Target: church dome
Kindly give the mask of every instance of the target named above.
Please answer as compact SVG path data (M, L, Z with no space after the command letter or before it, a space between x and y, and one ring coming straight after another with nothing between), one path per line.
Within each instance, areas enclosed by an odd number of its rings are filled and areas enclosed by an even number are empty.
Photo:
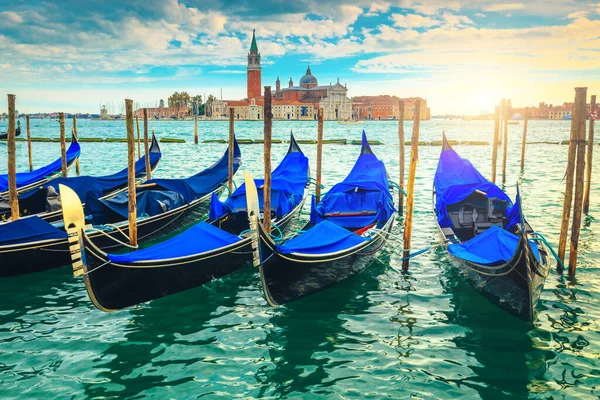
M306 73L300 80L300 86L307 87L305 88L310 88L316 86L317 86L318 83L316 77L311 74L310 66L309 68L308 66Z

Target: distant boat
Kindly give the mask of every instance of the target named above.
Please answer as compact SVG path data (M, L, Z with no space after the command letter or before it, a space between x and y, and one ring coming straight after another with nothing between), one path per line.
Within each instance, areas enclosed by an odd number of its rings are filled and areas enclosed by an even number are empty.
M18 125L15 131L15 136L19 136L21 133L20 121L18 121ZM1 132L0 135L0 140L6 140L8 137L8 132Z
M364 122L365 121L353 120L337 120L338 124L345 125L354 125L363 124Z
M562 119L563 120L571 120L572 118L571 114L565 114Z

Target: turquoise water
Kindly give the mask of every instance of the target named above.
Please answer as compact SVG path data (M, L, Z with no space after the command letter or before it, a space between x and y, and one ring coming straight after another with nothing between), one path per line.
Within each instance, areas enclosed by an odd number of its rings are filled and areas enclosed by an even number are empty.
M2 398L119 397L194 398L198 397L287 398L505 398L597 398L600 381L600 302L599 244L600 186L593 186L591 210L582 231L578 272L575 282L552 273L547 279L537 319L533 328L493 306L457 277L441 249L413 259L408 275L400 273L401 241L393 239L377 262L361 274L337 286L279 309L268 307L262 296L258 275L252 267L208 285L116 313L101 313L90 304L82 280L72 278L69 267L38 274L0 280L0 389ZM519 169L521 125L509 126L508 193L514 198L516 181L521 183L525 212L533 226L556 245L561 218L567 146L544 144L528 146L525 172ZM225 149L225 144L192 145L193 126L191 122L151 122L159 136L185 138L187 144L161 144L164 155L155 176L184 177L212 164ZM431 187L440 147L423 147L419 151L413 250L438 241L431 205ZM361 127L325 123L325 138L359 139L361 129L386 145L373 147L396 180L398 175L397 125L392 122L368 123ZM428 121L421 123L421 141L440 140L442 128L452 140L492 140L492 121ZM81 173L98 175L116 171L126 166L125 144L82 143ZM328 188L347 173L358 154L359 146L325 145L323 181ZM527 138L532 141L556 141L568 139L569 121L531 121ZM78 121L80 137L125 137L124 122ZM299 139L316 139L316 123L274 122L273 138L286 139L291 128ZM462 146L455 147L460 154L467 157L488 177L491 170L491 146ZM260 176L262 169L262 145L242 145L244 168ZM58 157L58 143L34 143L34 164L38 167ZM200 123L200 139L227 137L227 122ZM33 120L32 136L58 137L58 122ZM262 123L240 122L235 126L239 138L262 138ZM27 167L26 143L18 143L19 171ZM287 144L273 145L273 165L283 157ZM302 145L315 172L315 145ZM6 151L0 143L0 172L6 172ZM600 163L594 162L595 181L600 183ZM408 141L412 124L405 124ZM0 122L0 131L5 130L6 122ZM600 147L596 146L596 158L600 157ZM401 234L401 222L394 231Z

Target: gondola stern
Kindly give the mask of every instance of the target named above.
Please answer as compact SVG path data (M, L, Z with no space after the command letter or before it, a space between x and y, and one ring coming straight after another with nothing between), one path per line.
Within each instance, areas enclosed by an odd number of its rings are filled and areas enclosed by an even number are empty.
M253 267L259 267L261 263L260 250L260 235L258 230L260 223L260 209L257 189L253 178L250 172L244 170L244 180L246 188L246 194L247 210L249 226L249 230L252 242L251 246L252 248Z
M360 154L362 155L367 154L374 154L370 146L365 130L363 128L362 135L361 146L361 150Z
M85 218L81 202L77 194L69 187L61 184L59 187L64 224L68 237L68 244L71 257L73 272L75 278L84 274L84 267L87 268L83 240L84 238Z
M453 150L453 149L448 140L445 134L445 130L443 130L442 133L442 152L448 150Z
M302 153L302 151L299 145L296 140L292 130L290 128L290 144L288 150L288 154L298 152Z
M152 153L161 153L161 151L159 143L154 132L152 132L151 145L149 149L149 152Z

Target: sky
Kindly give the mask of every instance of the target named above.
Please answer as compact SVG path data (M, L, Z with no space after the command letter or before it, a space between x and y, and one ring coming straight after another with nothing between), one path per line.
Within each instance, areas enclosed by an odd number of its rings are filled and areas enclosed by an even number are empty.
M8 93L17 94L17 109L21 112L99 112L101 104L107 104L110 111L121 112L124 98L131 98L139 105L153 106L176 90L203 95L211 94L228 99L242 99L246 93L246 58L254 28L262 61L262 84L274 86L278 75L285 87L291 76L297 84L309 64L320 84L346 82L350 96L388 94L403 97L419 96L427 99L433 115L448 114L473 115L491 111L501 98L511 98L514 106L536 105L541 101L557 104L574 99L574 87L587 85L589 94L600 93L600 2L580 0L538 0L506 2L459 0L352 0L343 2L316 0L88 0L84 1L0 0L0 110L6 110Z

